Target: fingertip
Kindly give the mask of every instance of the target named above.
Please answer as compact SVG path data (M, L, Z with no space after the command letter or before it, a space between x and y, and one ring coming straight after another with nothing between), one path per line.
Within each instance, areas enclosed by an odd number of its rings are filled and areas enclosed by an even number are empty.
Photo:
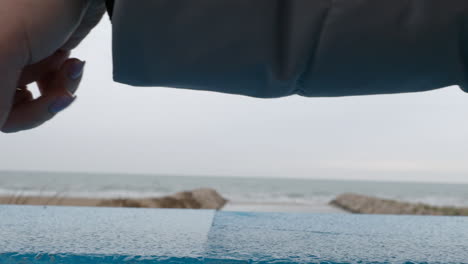
M80 83L83 75L86 62L75 58L66 61L63 67L63 72L65 75L65 83L66 89L71 95L75 94L76 90L77 90Z
M82 61L77 59L73 59L68 66L68 77L72 80L77 80L81 78L83 74L85 65L86 65L86 61Z
M43 95L68 95L73 96L77 89L81 81L84 70L85 62L80 60L76 58L72 58L67 60L62 64L60 69L48 78L40 81L38 83Z
M56 98L55 101L50 104L48 108L48 112L52 114L56 114L64 110L70 106L76 99L78 97L74 96L60 96Z
M34 128L39 126L51 119L57 114L69 107L76 100L77 96L61 95L47 95L31 101L16 105L12 110L7 121L0 130L5 133L11 133Z

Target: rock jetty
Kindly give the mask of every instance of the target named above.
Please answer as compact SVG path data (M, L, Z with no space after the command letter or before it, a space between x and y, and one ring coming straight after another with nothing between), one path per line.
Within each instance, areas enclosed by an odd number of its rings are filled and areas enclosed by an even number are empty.
M90 206L113 207L125 207L148 208L176 208L199 209L213 209L220 210L228 201L224 198L215 190L207 188L202 188L189 191L180 192L172 195L162 197L132 198L119 198L113 199L91 198L83 198L62 196L58 195L49 197L45 196L26 196L22 195L4 196L0 196L0 204L32 205L71 206Z
M394 214L417 215L437 215L460 216L468 216L468 208L446 207L433 206L420 203L411 203L385 199L350 193L349 193L338 196L335 200L330 202L330 204L337 207L352 213L365 214Z
M214 209L219 210L226 204L227 200L221 196L218 192L212 189L204 188L190 191L179 192L173 195L157 198L127 199L112 199L104 200L96 206L121 207L131 207L154 208L176 208L199 209Z

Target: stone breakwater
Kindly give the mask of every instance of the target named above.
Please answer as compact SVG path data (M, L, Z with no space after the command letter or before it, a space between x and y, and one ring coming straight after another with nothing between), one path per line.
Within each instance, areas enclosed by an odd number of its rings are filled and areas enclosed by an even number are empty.
M444 206L435 206L419 203L414 203L402 202L394 200L384 199L351 193L347 193L339 196L334 200L330 202L330 205L337 207L352 213L363 214L393 214L416 215L436 215L459 216L468 216L468 208L464 208Z
M139 199L114 199L104 200L97 206L122 207L131 207L154 208L177 208L200 209L221 209L226 204L227 200L221 196L218 192L212 189L204 188L202 189L197 189L190 191L179 192L173 195L159 198L147 199L149 198Z
M207 188L202 188L189 191L185 191L162 197L132 198L118 198L114 199L94 198L84 198L60 196L29 196L17 195L0 197L0 204L31 205L70 206L90 206L113 207L125 207L148 208L176 208L199 209L213 209L220 210L228 201L224 198L215 190Z

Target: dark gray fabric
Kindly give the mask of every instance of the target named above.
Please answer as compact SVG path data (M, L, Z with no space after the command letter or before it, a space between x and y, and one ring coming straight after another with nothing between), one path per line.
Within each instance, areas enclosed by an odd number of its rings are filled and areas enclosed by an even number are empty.
M468 29L468 0L195 0L116 0L113 17L114 79L119 82L136 86L162 86L214 91L266 98L286 96L293 94L308 96L339 96L426 91L452 85L459 85L467 91Z
M112 18L114 4L114 0L105 0L106 7L110 18Z

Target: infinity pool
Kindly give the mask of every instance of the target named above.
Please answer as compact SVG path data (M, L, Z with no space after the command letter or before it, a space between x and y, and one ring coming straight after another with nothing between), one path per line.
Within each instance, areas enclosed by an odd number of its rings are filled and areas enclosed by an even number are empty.
M247 263L251 264L334 263L404 264L468 263L468 217L385 216L328 214L244 213L204 210L146 209L21 206L0 206L0 264L87 263L91 264L132 263Z

